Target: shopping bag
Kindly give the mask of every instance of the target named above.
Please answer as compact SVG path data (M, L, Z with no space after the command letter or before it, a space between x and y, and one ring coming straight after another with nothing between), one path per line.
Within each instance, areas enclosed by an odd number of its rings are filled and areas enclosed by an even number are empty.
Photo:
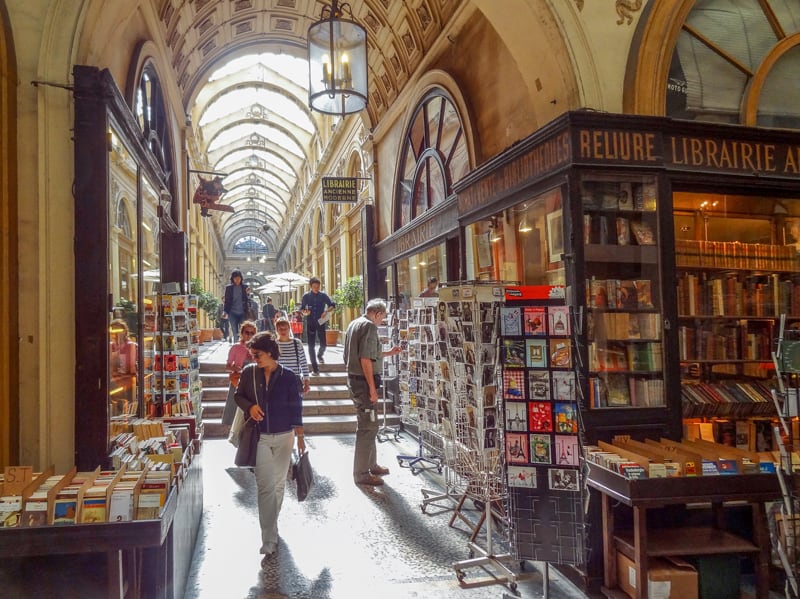
M255 467L258 446L260 434L258 422L252 419L248 419L244 424L239 434L239 441L234 461L235 465L241 467Z
M296 486L296 492L299 503L305 500L314 483L313 471L310 462L308 450L304 452L295 458L292 468L293 476Z
M239 441L239 435L245 420L244 413L241 408L236 407L234 418L229 431L228 440L234 447L238 447Z

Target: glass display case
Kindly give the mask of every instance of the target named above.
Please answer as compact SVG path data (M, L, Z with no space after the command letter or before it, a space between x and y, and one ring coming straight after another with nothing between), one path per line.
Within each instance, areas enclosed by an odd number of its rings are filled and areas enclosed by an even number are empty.
M663 313L662 306L657 181L653 176L612 176L596 173L582 175L580 186L581 220L584 252L588 395L588 408L593 409L621 409L665 406Z

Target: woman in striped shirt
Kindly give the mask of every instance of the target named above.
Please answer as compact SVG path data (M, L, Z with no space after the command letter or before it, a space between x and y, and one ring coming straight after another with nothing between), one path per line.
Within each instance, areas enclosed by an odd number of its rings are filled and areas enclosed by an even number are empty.
M303 346L301 341L295 337L291 337L291 330L289 320L283 317L276 318L275 325L277 336L276 340L280 351L280 356L278 360L280 364L296 373L303 380L303 393L309 392L310 386L309 369Z

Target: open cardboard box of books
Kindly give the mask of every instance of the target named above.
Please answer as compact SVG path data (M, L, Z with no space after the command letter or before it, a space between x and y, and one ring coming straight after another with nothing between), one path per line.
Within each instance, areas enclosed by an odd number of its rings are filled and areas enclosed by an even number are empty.
M647 585L647 597L662 599L698 599L699 587L698 573L692 565L678 558L670 557L652 558L648 560ZM634 562L621 552L617 552L617 578L619 587L632 597L636 597L636 590L642 578Z

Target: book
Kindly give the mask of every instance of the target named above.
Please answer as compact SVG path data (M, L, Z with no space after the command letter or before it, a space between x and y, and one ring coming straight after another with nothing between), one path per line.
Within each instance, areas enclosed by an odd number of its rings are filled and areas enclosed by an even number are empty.
M655 233L649 223L642 221L631 220L630 223L630 229L638 245L655 245L656 241Z
M630 241L631 228L632 224L628 218L620 217L615 218L616 232L616 241L617 245L624 246L629 245Z
M546 368L548 364L548 357L547 340L543 339L530 339L525 342L526 346L527 366L533 368Z
M607 395L607 403L609 407L631 406L631 401L628 381L626 375L616 374L609 374L606 381Z
M501 307L501 334L507 336L518 336L522 335L523 328L522 330L521 312L519 308Z
M633 192L631 183L626 182L619 183L618 199L617 206L618 210L633 210Z
M530 437L530 462L537 464L548 464L552 463L551 452L551 439L549 434L532 434Z
M578 433L577 410L576 404L569 402L556 402L554 410L554 417L555 423L554 428L556 433Z
M549 402L530 402L528 405L528 414L529 430L533 432L553 432L553 417L552 404Z
M525 335L534 336L542 336L547 334L547 326L546 309L543 307L531 306L523 308L524 327Z

